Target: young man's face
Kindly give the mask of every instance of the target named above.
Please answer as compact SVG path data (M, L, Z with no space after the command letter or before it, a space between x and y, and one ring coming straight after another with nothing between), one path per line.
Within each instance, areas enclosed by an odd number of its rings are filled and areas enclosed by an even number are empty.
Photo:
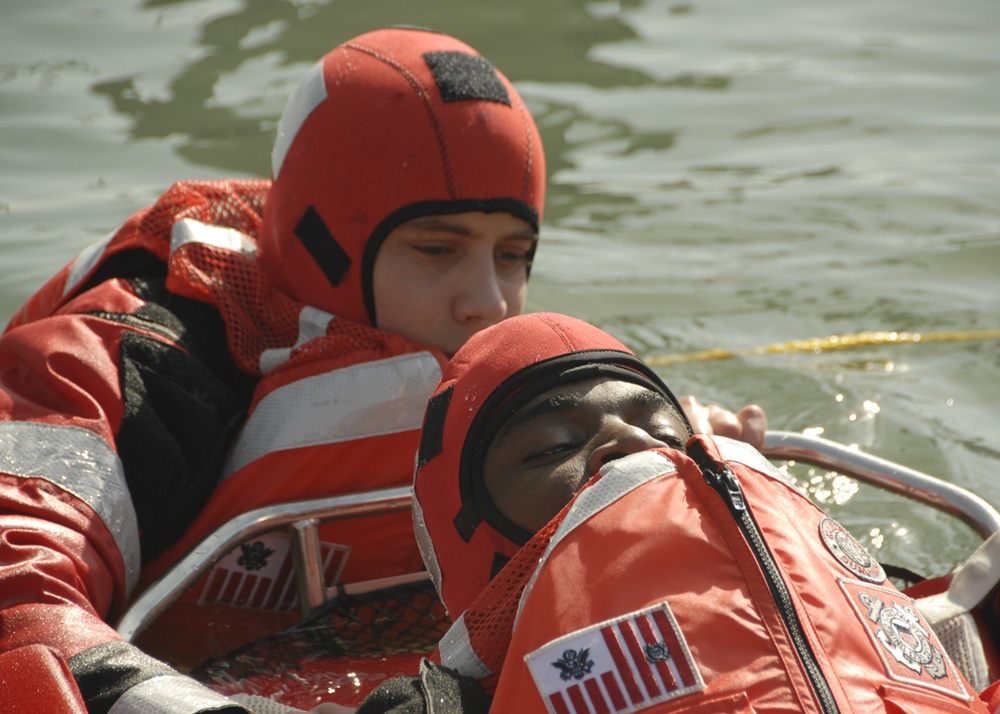
M508 317L520 314L524 305L530 256L538 236L527 222L508 213L469 213L427 216L410 220L392 231L381 246L374 264L373 282L377 327L417 342L439 348L451 357L471 335Z
M604 464L629 454L661 446L683 447L689 433L684 421L670 402L659 393L633 383L599 377L554 388L537 396L516 412L499 431L487 451L483 467L483 477L488 493L499 510L511 521L531 533L539 531Z

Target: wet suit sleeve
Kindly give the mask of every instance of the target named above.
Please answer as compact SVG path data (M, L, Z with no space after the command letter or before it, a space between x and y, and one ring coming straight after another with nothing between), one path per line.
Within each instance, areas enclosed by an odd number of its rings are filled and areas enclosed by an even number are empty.
M139 274L99 282L54 315L16 327L0 337L0 698L6 711L41 711L30 682L47 682L58 697L46 696L45 712L155 711L199 712L243 712L247 711L123 642L107 621L122 612L142 562L170 543L196 513L212 489L228 435L249 398L248 381L226 371L217 340L202 341L198 338L220 328L218 322L198 322L206 308L166 296L155 275Z
M490 698L478 681L425 659L421 663L419 675L409 677L396 677L385 682L373 691L357 710L355 714L487 714L490 706Z

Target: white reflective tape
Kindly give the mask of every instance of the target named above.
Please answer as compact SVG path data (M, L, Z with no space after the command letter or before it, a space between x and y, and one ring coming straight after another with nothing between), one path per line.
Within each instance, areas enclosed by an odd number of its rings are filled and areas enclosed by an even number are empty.
M272 177L277 179L288 151L294 139L302 125L314 109L327 97L327 93L323 73L323 61L321 60L311 67L290 96L280 120L272 152Z
M439 594L441 591L442 579L440 567L436 554L433 540L430 536L419 498L414 498L412 502L412 515L415 536L422 559L433 584Z
M308 714L303 710L288 706L263 696L238 692L229 696L230 700L243 706L250 710L255 714ZM348 712L352 710L346 708L340 711ZM335 703L328 706L336 707ZM321 711L323 708L317 708Z
M170 250L172 254L188 243L199 243L239 253L251 259L255 258L257 250L255 242L247 235L235 229L231 228L207 224L194 219L186 218L174 224L171 230L171 243Z
M791 485L788 478L779 471L767 458L751 445L745 442L721 436L711 436L716 444L723 459L741 464L750 467L782 482Z
M660 475L676 472L676 466L658 451L642 451L610 462L600 470L601 478L582 492L573 504L554 534L527 584L521 596L514 622L515 628L520 617L523 605L527 599L537 577L552 552L561 541L590 518L643 484Z
M202 711L218 709L228 706L238 706L237 702L231 700L188 677L180 675L162 675L144 681L127 690L110 709L108 714L195 714Z
M1000 581L1000 531L985 540L968 558L953 569L951 573L952 579L946 591L915 600L918 608L931 625L935 626L949 619L968 613L985 600Z
M438 646L442 665L470 677L481 679L493 673L480 659L472 646L467 628L465 624L464 614L455 621L439 642Z
M292 347L267 349L262 352L259 360L259 364L262 374L269 374L273 369L287 360L293 349L312 339L325 335L331 320L336 319L332 314L310 306L304 306L299 314L299 332L295 343Z
M337 443L416 429L420 428L427 400L441 377L440 365L429 352L419 352L351 366L300 380L275 390L259 402L232 447L223 469L223 480L252 462L268 454L289 449Z
M550 543L548 550L552 549L568 534L595 514L603 510L639 486L662 474L671 473L677 470L675 465L659 452L643 451L610 462L600 470L601 478L580 494L556 531Z
M52 425L29 422L0 422L0 471L22 478L38 478L49 482L70 493L91 507L103 521L112 535L124 561L127 593L131 592L138 579L140 564L139 541L136 515L127 486L121 461L111 446L95 433L81 427Z
M88 246L80 252L73 262L68 273L63 290L64 297L74 290L83 279L88 276L100 260L106 248L111 241L115 234L113 233L107 237Z

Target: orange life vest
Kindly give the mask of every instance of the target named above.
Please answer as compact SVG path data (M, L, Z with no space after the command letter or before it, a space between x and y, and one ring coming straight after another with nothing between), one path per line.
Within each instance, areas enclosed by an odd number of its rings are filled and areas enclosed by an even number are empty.
M684 454L664 448L616 460L570 504L555 527L546 529L502 570L441 642L440 661L495 686L494 710L520 713L649 712L987 712L910 599L889 583L882 568L848 532L799 493L757 452L743 443L695 436Z

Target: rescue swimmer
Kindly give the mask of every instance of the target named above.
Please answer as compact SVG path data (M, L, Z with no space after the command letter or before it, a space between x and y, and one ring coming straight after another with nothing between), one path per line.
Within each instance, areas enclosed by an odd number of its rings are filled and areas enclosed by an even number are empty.
M308 71L286 105L274 145L271 180L181 181L59 272L11 318L0 346L0 682L35 680L66 711L154 706L181 711L220 711L235 706L160 661L186 668L296 622L289 539L277 533L243 545L145 633L138 649L122 640L111 625L135 596L221 523L262 505L409 484L424 405L449 358L474 332L522 311L543 210L546 165L537 126L512 84L473 48L444 34L412 27L369 32L337 46ZM329 585L409 572L423 567L406 513L327 527L321 531ZM13 686L2 694L8 712L22 693L28 712L41 693Z

